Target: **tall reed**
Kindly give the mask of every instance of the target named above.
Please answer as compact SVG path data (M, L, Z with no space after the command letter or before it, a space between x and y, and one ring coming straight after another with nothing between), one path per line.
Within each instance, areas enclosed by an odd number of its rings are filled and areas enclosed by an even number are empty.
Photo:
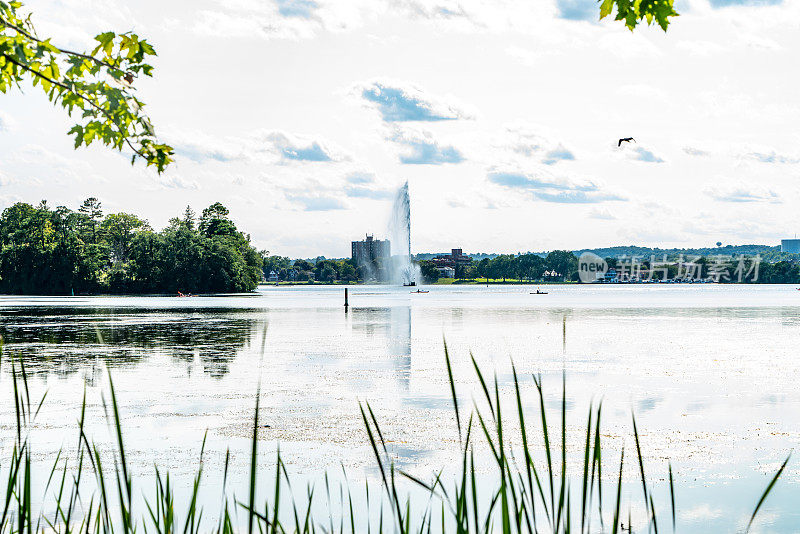
M306 486L303 500L295 499L292 482L279 451L275 461L275 477L263 484L259 475L259 397L257 393L253 418L247 498L243 501L228 493L230 449L225 456L217 521L208 520L200 504L205 436L200 447L200 464L193 478L189 502L176 504L175 487L168 473L155 468L155 486L144 494L144 509L136 508L135 488L139 488L130 471L117 397L110 371L108 376L110 403L103 403L114 435L113 471L103 463L99 449L85 433L86 393L84 389L77 432L77 456L71 469L60 451L49 465L33 465L29 434L46 398L32 403L24 362L9 357L17 429L9 459L0 468L0 477L5 478L0 533L29 534L36 532L79 533L129 533L142 532L196 534L203 532L226 534L246 529L248 534L388 532L406 534L444 531L459 534L491 532L537 534L541 533L640 532L676 531L676 494L671 463L668 467L668 487L662 489L670 505L667 521L657 516L655 489L648 479L636 419L632 416L633 439L645 520L631 527L632 503L623 501L624 448L618 460L606 458L601 429L602 403L589 405L576 476L568 471L566 377L562 375L558 424L549 423L542 377L533 376L538 411L533 417L526 413L517 370L513 367L513 408L510 414L504 411L497 377L489 381L473 357L471 363L480 388L482 409L477 405L467 414L459 402L450 354L445 342L444 355L459 447L456 474L435 473L426 481L395 466L385 436L369 402L359 403L359 411L380 478L380 489L364 482L365 504L354 507L351 484L344 472L338 502L332 499L329 478L325 477L328 514L321 516L313 510L319 494L313 485ZM760 496L750 518L747 531L786 468L788 457ZM495 474L487 478L476 469L476 448L486 448ZM31 493L32 471L48 473L44 494L35 500ZM508 429L518 425L517 446L513 446ZM94 474L94 487L88 488L83 479ZM603 479L603 469L616 474L611 481ZM268 489L262 502L258 500L259 489ZM425 493L426 499L412 499L411 494ZM53 495L53 503L47 502L48 491Z

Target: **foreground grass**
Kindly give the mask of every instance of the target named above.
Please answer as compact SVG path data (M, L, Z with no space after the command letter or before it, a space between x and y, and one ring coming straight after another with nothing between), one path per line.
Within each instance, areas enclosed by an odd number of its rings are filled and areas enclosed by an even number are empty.
M511 414L502 412L498 380L488 381L473 358L472 363L486 405L482 410L476 406L467 417L458 402L449 352L444 348L449 388L459 440L459 460L456 476L445 478L441 471L426 482L397 468L391 459L384 435L369 403L359 403L359 410L381 479L381 489L365 486L367 497L365 509L354 507L350 486L344 489L339 508L331 510L330 489L325 478L330 514L321 518L312 511L316 490L309 486L302 504L285 492L292 484L279 452L276 459L275 479L268 488L259 484L258 459L259 398L257 394L253 420L247 495L241 499L226 493L230 452L226 455L218 520L205 520L198 498L204 475L202 461L194 477L190 500L179 507L169 475L155 468L155 488L145 496L142 509L135 507L134 482L128 468L119 409L112 378L109 372L110 403L106 411L115 438L114 465L112 470L102 463L100 451L85 433L86 396L85 392L78 427L78 450L74 469L69 469L60 452L51 463L34 465L28 433L45 399L32 403L24 364L10 360L17 431L10 458L0 468L4 488L0 533L121 533L148 532L193 534L201 532L296 533L390 532L395 533L455 532L551 533L631 532L631 502L624 502L622 489L625 449L616 460L605 458L601 430L602 403L589 407L577 479L567 473L566 418L566 380L562 380L559 420L555 425L548 421L541 376L533 376L539 408L532 418L524 410L518 376L514 368L514 408ZM641 532L676 531L675 491L671 463L668 468L669 515L657 517L653 488L648 481L635 418L632 414L634 457L642 488L641 500L646 518L639 528ZM475 446L488 447L495 469L494 484L487 493L486 482L476 475ZM750 530L756 516L787 465L788 458L774 475L755 505L746 530ZM49 473L43 496L32 496L32 473ZM408 484L428 495L426 506L412 506ZM519 427L521 447L512 447L507 429L511 418ZM378 510L371 510L370 492L380 494ZM603 481L603 471L614 473L611 489ZM48 490L54 495L54 503L47 502ZM270 498L256 500L265 490ZM534 425L539 431L528 434Z

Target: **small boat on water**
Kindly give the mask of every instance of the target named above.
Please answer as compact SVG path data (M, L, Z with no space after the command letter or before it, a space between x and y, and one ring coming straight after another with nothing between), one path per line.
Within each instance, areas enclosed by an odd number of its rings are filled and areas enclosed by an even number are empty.
M402 284L404 285L402 286L409 287L414 287L416 286L416 282L414 281L410 281Z
M545 295L549 293L547 292L543 292L537 289L535 292L530 292L530 294L535 295Z
M429 291L427 290L423 290L419 289L415 291L411 291L412 295L414 293L429 293Z

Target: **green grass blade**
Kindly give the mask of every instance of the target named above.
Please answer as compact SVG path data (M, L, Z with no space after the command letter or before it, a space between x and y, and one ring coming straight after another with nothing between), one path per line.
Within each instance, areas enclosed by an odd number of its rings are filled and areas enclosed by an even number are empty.
M668 462L669 482L670 496L671 508L671 512L673 532L675 532L676 528L676 513L675 500L674 483L671 462L669 464Z
M530 520L535 526L536 520L536 515L534 499L535 497L532 472L533 462L529 447L523 407L521 397L518 378L514 364L512 363L512 371L514 382L519 424L520 428L527 480L527 493L530 497Z
M540 414L542 425L542 430L548 470L550 497L550 505L551 515L554 516L556 512L555 507L554 480L553 476L552 459L546 414L541 376L532 375L537 389L540 405Z
M455 414L459 437L460 441L462 433L461 428L460 416L457 397L450 358L446 340L443 339L445 356L447 371Z
M255 505L257 469L258 431L260 396L260 382L257 391L253 422L253 434L251 444L251 457L249 477L248 520L248 533L253 534L253 527L256 516Z
M591 402L590 403L587 421L586 437L585 444L582 481L581 502L581 532L583 532L585 528L587 507L587 495L590 491L588 478L589 474L589 463L591 444L591 439L593 408Z
M621 502L621 494L622 478L624 459L624 447L621 453L619 468L619 476L617 490L616 502L614 516L614 522L612 528L612 534L617 534L619 527L620 514Z
M648 509L648 491L646 481L645 469L643 464L643 460L641 452L640 442L638 432L635 416L632 411L631 415L636 448L643 494L645 509ZM650 520L654 522L655 518L651 516Z
M758 512L776 483L780 477L786 466L791 456L791 453L783 463L779 470L776 473L762 494L749 521L745 532L749 532L749 531Z

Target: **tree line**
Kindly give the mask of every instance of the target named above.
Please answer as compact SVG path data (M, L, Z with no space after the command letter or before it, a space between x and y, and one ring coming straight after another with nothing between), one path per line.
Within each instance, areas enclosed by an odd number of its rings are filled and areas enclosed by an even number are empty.
M155 231L146 220L129 213L103 214L101 203L97 198L89 198L75 211L63 206L51 209L45 200L37 206L19 202L5 209L0 217L0 292L8 294L51 294L55 295L107 293L196 293L253 291L261 279L262 256L250 243L249 236L239 231L230 219L228 210L220 203L211 204L198 218L188 206L182 216L173 218L163 230Z
M646 257L609 257L605 259L609 268L613 268L623 280L632 278L661 280L702 279L727 283L739 281L761 283L800 283L800 265L797 257L776 261L769 261L757 255L732 256L722 255L697 256L683 255L668 256L668 261L664 261L664 256L650 256ZM580 280L578 256L571 251L556 250L544 255L531 253L521 254L503 254L455 267L455 281L493 280L499 282L576 282ZM358 282L365 280L363 271L350 259L335 260L320 258L316 260L293 260L287 257L265 255L263 262L264 279L269 280L271 275L283 282ZM422 259L419 263L424 283L436 283L442 276L435 262ZM737 268L744 268L740 278ZM759 262L757 267L753 265L754 260Z
M711 280L722 283L745 282L783 284L800 284L800 266L797 255L788 255L793 257L785 259L786 254L782 254L781 259L742 255L738 257L723 255L693 256L671 256L665 261L663 256L635 257L609 257L605 259L608 266L618 272L622 279L653 279L657 280L698 279ZM525 281L560 282L580 280L578 257L570 251L556 250L544 256L537 254L506 254L455 267L455 280L490 279L500 281ZM424 260L419 262L426 282L436 282L442 275L433 261Z
M277 276L277 281L302 282L318 281L323 282L334 282L338 281L351 282L356 282L363 279L363 274L352 259L341 260L319 259L313 262L305 259L290 260L291 258L274 255L270 256L265 255L263 262L263 270L264 278L269 281L271 275Z
M544 256L531 253L517 255L511 254L503 254L490 258L484 258L477 262L467 265L456 265L455 270L455 279L470 280L482 278L506 281L511 280L534 281L539 280L561 282L578 280L578 259L573 253L563 250L555 250ZM441 276L433 261L421 261L420 265L423 276L427 282L436 282Z

